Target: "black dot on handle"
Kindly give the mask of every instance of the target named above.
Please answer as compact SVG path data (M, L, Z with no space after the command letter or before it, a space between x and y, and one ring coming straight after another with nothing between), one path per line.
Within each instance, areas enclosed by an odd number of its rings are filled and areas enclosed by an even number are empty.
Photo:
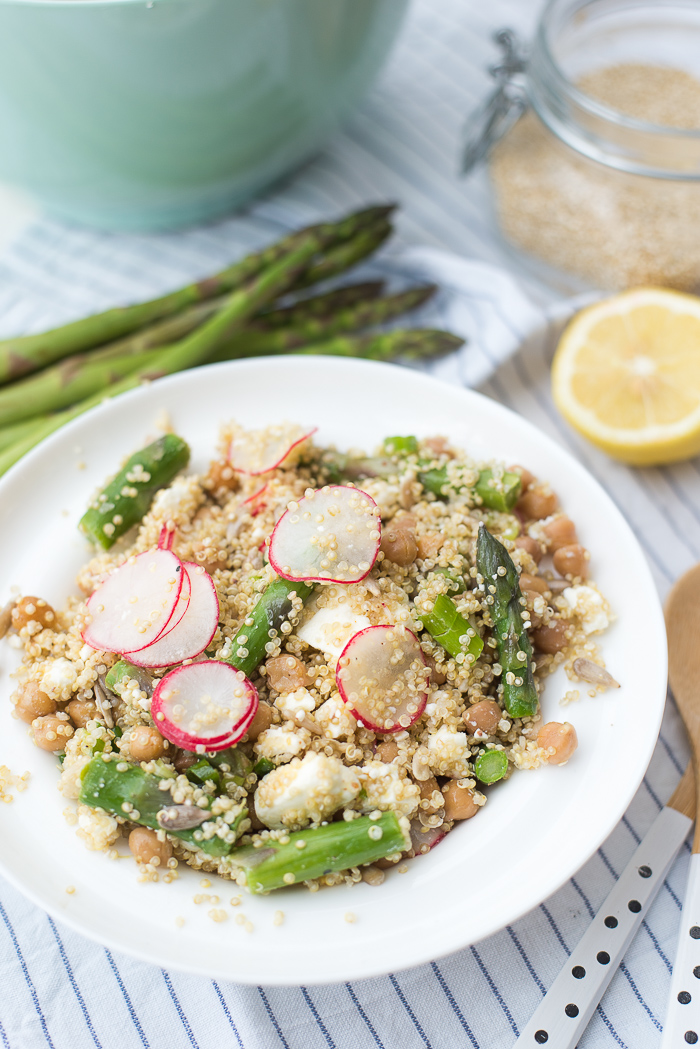
M579 1008L575 1004L571 1003L565 1007L565 1012L568 1017L575 1018L579 1013Z
M610 957L608 953L604 951L602 951L597 954L597 961L603 965L607 965L610 961Z
M636 900L630 900L628 903L628 908L631 912L635 913L639 913L643 907L640 902Z
M617 927L619 921L613 916L607 916L604 920L605 926L612 929ZM700 935L700 927L698 930L698 935ZM692 930L691 933L692 936Z
M697 925L690 928L689 933L692 938L696 939L700 939L700 926Z
M684 1039L686 1043L691 1044L696 1044L698 1041L698 1034L694 1031L690 1030L685 1032Z
M700 966L696 966L693 970L693 974L696 978L700 979Z
M638 868L638 872L641 877L645 878L649 878L652 874L652 870L648 865L643 865Z
M575 965L572 970L572 975L577 979L581 979L585 977L586 973L585 968L579 965Z
M686 991L682 991L678 993L677 999L679 1003L685 1005L691 1003L691 994Z
M539 1044L545 1044L548 1040L548 1032L542 1029L535 1032L535 1041Z

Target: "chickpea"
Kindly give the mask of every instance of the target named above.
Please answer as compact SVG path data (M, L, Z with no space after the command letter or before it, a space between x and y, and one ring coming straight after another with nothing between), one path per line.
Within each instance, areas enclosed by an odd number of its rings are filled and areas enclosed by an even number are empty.
M441 810L443 806L442 798L434 798L435 791L440 795L440 788L437 780L433 775L427 779L417 783L419 788L421 797L420 808L422 812L429 816L435 814Z
M399 749L397 743L392 740L381 743L376 749L376 758L385 763L390 763L399 755Z
M566 648L569 643L565 633L572 626L569 620L552 620L548 625L539 627L533 631L532 638L534 648L538 651L547 654L555 654Z
M311 682L309 674L303 662L295 656L284 654L269 659L266 663L267 681L272 688L281 693L293 692L302 687L308 687Z
M443 436L432 436L424 439L423 444L426 445L433 454L437 456L445 454L449 455L451 458L453 455L449 448L447 439Z
M515 549L523 549L532 557L536 564L539 564L543 556L543 551L539 543L533 538L527 535L521 535L515 539L514 543Z
M362 877L363 881L372 886L377 886L383 883L385 879L384 871L380 869L375 864L362 869Z
M12 612L15 602L11 599L0 611L0 638L4 638L12 624Z
M247 731L247 739L251 741L255 741L261 733L269 728L273 721L273 711L271 706L265 702L260 702L258 708L250 725Z
M521 483L521 493L523 494L534 484L536 480L535 476L526 468L520 465L516 464L508 468L509 472L513 472L520 475Z
M462 785L460 780L451 780L444 791L444 798L445 820L451 821L471 819L478 811L480 806L475 803L474 791Z
M239 480L238 476L229 463L225 460L215 460L211 462L206 479L206 487L215 492L221 489L229 491L236 491L239 486Z
M546 487L539 485L529 489L519 499L517 506L526 519L545 519L555 512L558 506L557 496Z
M74 729L66 716L54 715L36 717L32 724L35 745L44 750L52 752L59 752L64 750L67 742L74 734Z
M402 854L395 860L384 857L373 862L373 866L377 867L382 871L390 869L400 862L404 858L404 854Z
M69 702L65 708L76 728L84 728L90 720L94 720L98 717L98 713L96 705L92 700L82 700L74 699Z
M430 679L432 683L439 685L444 684L447 679L444 673L438 666L435 660L431 655L424 653L424 658L430 669Z
M542 612L545 610L540 606L545 599L540 591L524 589L521 593L525 599L527 608L529 613L530 624L533 629L538 628L542 622ZM537 606L541 608L541 613L535 610Z
M418 556L422 559L432 559L436 557L445 542L445 537L439 533L428 533L418 538Z
M562 515L556 518L543 527L543 532L547 536L550 553L554 553L562 547L578 543L578 539L574 522L567 516Z
M561 723L553 721L547 723L539 730L537 738L538 745L544 749L551 751L547 760L550 764L561 765L569 760L577 748L578 744L577 736L574 726L567 722Z
M590 553L579 543L560 547L553 556L554 569L563 577L585 579L588 574L588 563L590 559Z
M153 727L142 725L136 727L129 736L129 750L133 759L140 762L145 762L157 759L163 756L167 748L167 743L161 734Z
M12 626L18 631L32 623L37 623L41 629L55 629L56 625L55 611L45 600L32 596L25 596L17 602L11 613Z
M15 705L15 709L18 716L23 722L30 723L37 718L55 713L57 709L56 703L45 692L41 691L36 681L29 681L20 689Z
M155 866L166 867L168 861L172 855L172 846L168 840L159 841L157 831L144 827L136 827L129 835L128 842L130 850L139 864L151 864Z
M482 700L468 708L463 715L463 719L468 731L472 735L478 730L490 734L494 733L503 714L499 704L492 700Z
M406 567L414 562L418 554L418 546L412 528L404 523L404 519L399 519L398 523L394 522L383 529L380 547L386 559L399 566Z
M550 592L550 588L546 580L539 576L534 576L523 572L520 576L520 586L523 591L535 591L541 595L545 595Z

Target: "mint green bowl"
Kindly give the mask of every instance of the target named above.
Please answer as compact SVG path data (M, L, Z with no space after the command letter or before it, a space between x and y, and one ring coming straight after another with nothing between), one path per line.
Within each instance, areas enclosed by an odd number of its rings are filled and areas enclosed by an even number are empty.
M69 220L110 229L146 230L182 226L212 218L240 205L311 155L368 88L384 61L397 34L409 0L0 0L0 179L27 190L50 213Z

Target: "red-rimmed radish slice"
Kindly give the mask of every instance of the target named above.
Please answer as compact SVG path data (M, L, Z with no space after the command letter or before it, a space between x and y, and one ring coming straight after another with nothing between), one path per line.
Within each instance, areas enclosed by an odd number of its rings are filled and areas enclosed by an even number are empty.
M369 729L381 733L394 733L408 728L422 713L426 706L429 671L416 636L407 628L400 626L377 625L365 628L352 637L339 657L336 673L336 680L341 697L356 718Z
M258 696L254 687L246 677L227 663L216 660L205 660L176 668L163 677L153 693L151 711L156 726L163 736L176 745L191 751L222 750L236 742L244 735L258 707Z
M289 580L347 583L359 582L370 572L378 554L381 536L380 511L373 499L357 488L342 486L327 486L315 491L309 491L298 503L292 502L277 523L270 539L269 554L270 563L277 574Z
M185 576L183 583L183 592L186 584L191 593L185 614L176 625L143 650L124 654L134 665L145 667L159 667L170 666L188 659L193 659L206 649L217 629L219 613L219 604L213 581L201 566L191 562L184 562Z
M166 524L164 524L161 529L157 545L159 549L172 550L175 534L175 529L170 527Z
M232 438L229 447L228 458L233 469L239 472L255 476L265 474L282 465L294 450L299 450L299 446L316 432L317 427L310 428L290 423L284 423L280 425L273 425L261 430L238 430Z
M171 616L164 628L155 640L159 641L169 634L181 621L187 612L190 603L191 595L191 583L187 572L183 565L182 580L182 585L179 597Z
M87 609L91 619L83 632L83 640L95 649L118 653L141 650L155 641L166 629L178 603L184 574L181 561L171 551L155 549L130 558L105 580L102 586L92 594L87 603Z

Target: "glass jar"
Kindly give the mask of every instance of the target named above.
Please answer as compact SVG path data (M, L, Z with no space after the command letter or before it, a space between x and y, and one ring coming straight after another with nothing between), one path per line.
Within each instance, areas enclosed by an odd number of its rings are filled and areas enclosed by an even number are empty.
M691 0L550 0L540 21L529 56L519 54L513 35L506 30L496 36L504 51L504 60L491 71L499 83L493 95L469 123L464 167L468 168L487 154L496 213L502 231L512 244L558 269L566 270L599 287L620 288L643 284L664 285L688 291L700 290L700 3Z

